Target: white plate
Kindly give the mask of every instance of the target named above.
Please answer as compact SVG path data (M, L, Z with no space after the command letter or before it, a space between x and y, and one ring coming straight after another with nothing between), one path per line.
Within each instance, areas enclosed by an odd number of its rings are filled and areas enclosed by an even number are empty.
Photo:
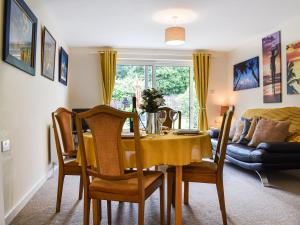
M134 133L126 132L124 133L122 133L121 136L123 138L134 138ZM140 137L142 138L147 136L147 134L145 133L140 133Z
M198 135L202 134L202 132L198 130L194 129L181 129L172 133L175 133L173 134L180 135Z

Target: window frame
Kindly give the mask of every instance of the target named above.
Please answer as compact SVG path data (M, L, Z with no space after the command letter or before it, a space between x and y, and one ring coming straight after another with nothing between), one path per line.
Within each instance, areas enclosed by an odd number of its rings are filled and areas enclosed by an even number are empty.
M189 78L189 128L192 128L193 122L193 114L192 107L196 99L193 99L192 96L193 81L194 77L193 64L191 60L130 60L126 60L122 59L124 60L117 60L117 65L122 65L131 66L129 65L136 66L145 66L145 79L146 84L144 85L149 88L147 85L149 79L146 76L148 76L148 66L152 66L152 87L156 88L156 78L155 74L157 65L158 66L162 66L171 67L171 66L178 67L189 67L190 71Z

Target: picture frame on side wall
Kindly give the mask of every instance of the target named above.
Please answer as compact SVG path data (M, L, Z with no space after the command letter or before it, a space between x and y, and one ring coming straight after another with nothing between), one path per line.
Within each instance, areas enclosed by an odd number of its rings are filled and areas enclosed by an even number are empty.
M281 52L281 32L279 31L267 36L262 39L263 61L263 95L264 103L278 103L282 102L282 75Z
M289 95L300 94L300 41L287 45L286 50L287 70L287 94Z
M60 49L59 58L59 82L67 86L68 76L68 55L65 50L61 47Z
M4 27L3 50L3 60L8 63L21 70L31 75L35 76L36 66L36 53L37 31L37 18L23 0L5 0L4 23Z
M41 71L42 76L43 76L53 81L54 81L55 67L56 46L56 41L47 29L45 26L42 31L41 54L42 52L41 59Z
M259 87L260 83L259 76L259 56L252 58L242 62L234 65L234 73L233 86L233 90L236 91L242 90L255 88Z

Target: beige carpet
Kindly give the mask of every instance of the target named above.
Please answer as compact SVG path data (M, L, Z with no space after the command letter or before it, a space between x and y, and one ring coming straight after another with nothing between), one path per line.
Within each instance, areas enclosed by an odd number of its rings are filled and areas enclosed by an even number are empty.
M278 172L269 175L271 183L276 187L272 188L265 188L261 185L257 175L251 172L246 171L226 163L224 175L225 196L228 216L228 223L236 225L300 225L300 171ZM56 177L48 180L45 184L32 199L14 220L11 224L16 225L53 225L82 224L82 211L83 213L82 201L77 201L79 179L76 177L66 177L65 182L61 211L59 214L55 214L55 208L57 181ZM190 206L183 206L183 224L190 225L203 225L207 224L212 225L222 224L221 218L215 186L207 184L197 184L195 183L190 185ZM137 208L135 204L113 202L113 224L127 225L136 224L137 212ZM157 191L153 196L148 199L146 203L145 216L145 224L150 225L155 225L159 224L159 194ZM107 224L105 202L102 202L104 217L101 224Z

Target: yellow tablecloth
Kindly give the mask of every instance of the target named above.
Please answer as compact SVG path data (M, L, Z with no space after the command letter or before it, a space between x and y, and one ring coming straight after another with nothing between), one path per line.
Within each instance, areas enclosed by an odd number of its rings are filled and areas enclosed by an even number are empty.
M143 154L143 167L148 168L157 165L162 165L162 164L178 166L187 165L193 162L200 162L204 158L212 158L212 148L210 138L207 134L192 136L175 135L171 133L167 135L163 136L158 135L150 136L151 135L141 138L141 150ZM124 164L126 168L134 168L135 166L134 139L122 139L121 145L124 152ZM96 167L96 163L94 151L94 147L92 135L89 133L84 133L84 142L86 151L87 165ZM77 162L81 163L81 158L80 151L78 151L77 158Z

